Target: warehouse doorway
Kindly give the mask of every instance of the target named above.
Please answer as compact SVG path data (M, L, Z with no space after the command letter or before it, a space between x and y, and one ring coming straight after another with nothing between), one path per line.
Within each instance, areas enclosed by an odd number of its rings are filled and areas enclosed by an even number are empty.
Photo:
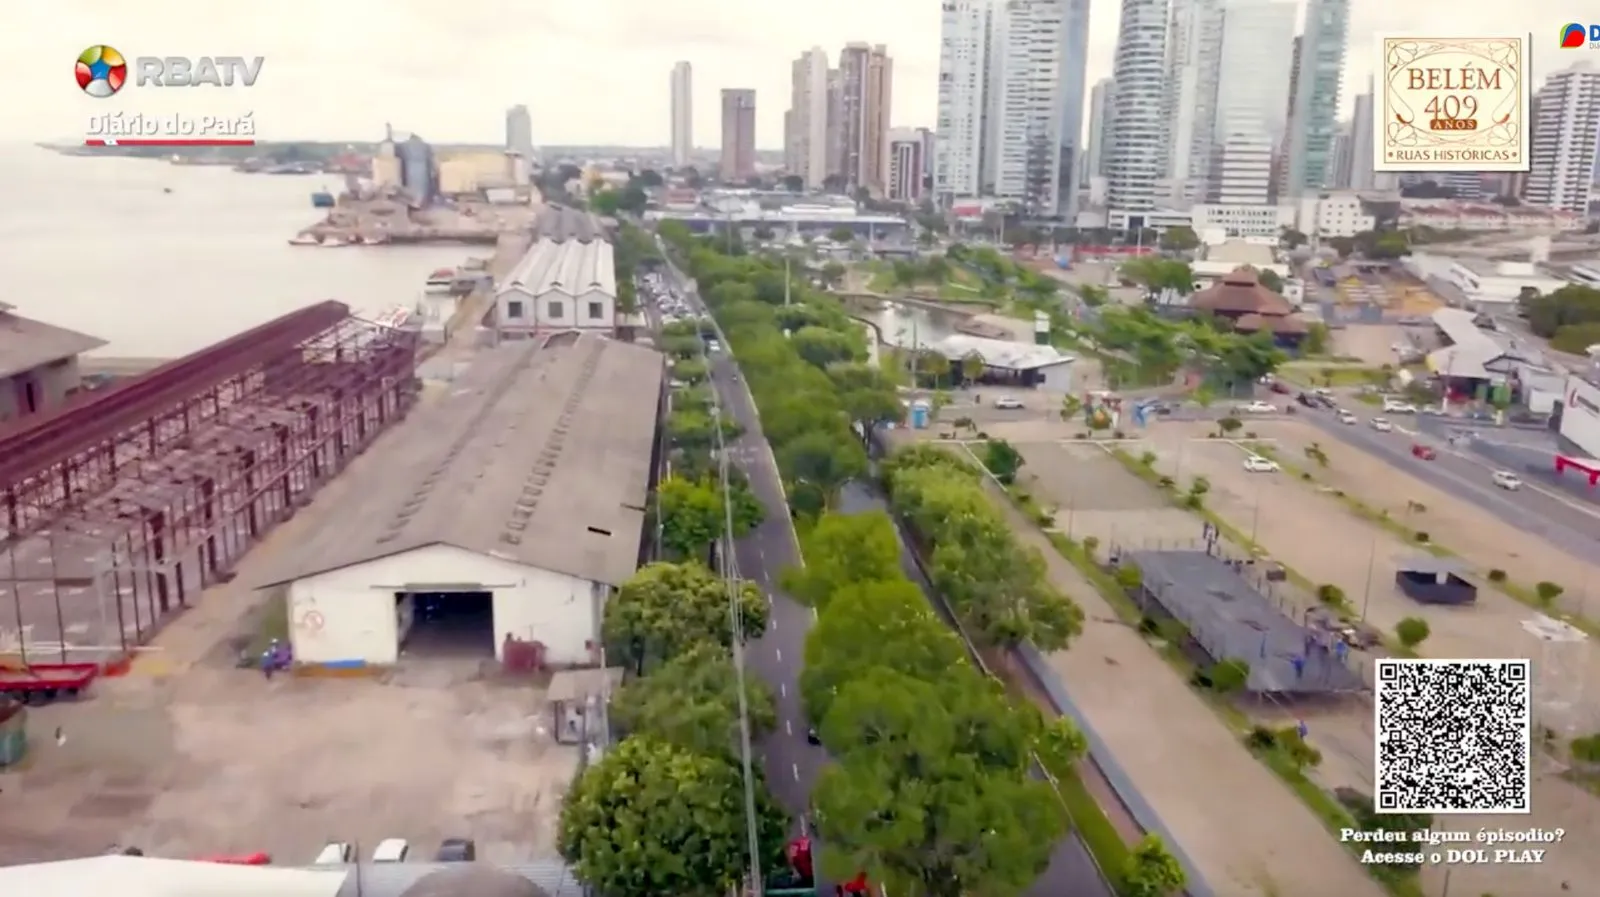
M402 635L400 648L404 655L425 657L493 657L495 653L493 591L450 591L395 592L397 624Z

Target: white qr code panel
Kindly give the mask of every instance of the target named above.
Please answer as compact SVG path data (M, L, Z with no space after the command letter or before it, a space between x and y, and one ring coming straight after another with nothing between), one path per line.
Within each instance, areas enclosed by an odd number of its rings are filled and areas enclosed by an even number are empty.
M1381 659L1376 662L1375 717L1375 809L1380 813L1417 813L1446 814L1531 812L1531 663L1524 659L1454 660L1410 659Z

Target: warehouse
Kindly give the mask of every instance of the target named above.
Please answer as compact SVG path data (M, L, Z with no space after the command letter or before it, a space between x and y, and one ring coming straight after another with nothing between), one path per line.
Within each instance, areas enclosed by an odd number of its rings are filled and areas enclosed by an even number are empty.
M558 206L547 206L535 221L535 238L525 254L496 288L496 329L503 338L520 339L556 330L573 329L611 334L615 331L617 290L614 251L597 219L585 212Z
M292 651L296 664L343 668L394 664L402 654L492 655L505 662L508 645L529 646L543 664L559 667L597 664L601 613L607 599L638 567L663 393L663 359L652 349L567 331L487 350L451 384L452 394L419 409L404 428L374 448L352 472L350 507L324 518L259 586L285 590Z

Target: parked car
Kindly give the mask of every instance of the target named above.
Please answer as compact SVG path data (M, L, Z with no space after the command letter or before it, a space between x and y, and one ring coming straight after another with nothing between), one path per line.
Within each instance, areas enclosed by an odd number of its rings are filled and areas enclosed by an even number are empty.
M1410 403L1391 399L1385 399L1383 403L1383 409L1385 413L1396 414L1413 414L1417 413L1417 408Z
M1516 491L1521 488L1522 482L1517 475L1509 471L1499 470L1492 473L1492 480L1495 485L1503 489L1510 491Z
M405 862L409 853L409 846L407 840L396 838L388 838L380 842L372 852L372 863Z
M1019 410L1025 407L1024 403L1019 399L1012 397L1001 397L993 400L993 407L1002 410Z
M476 860L476 851L475 840L464 838L448 838L442 841L435 855L435 862L472 862Z
M1435 449L1429 446L1423 445L1419 443L1411 445L1411 454L1415 457L1422 460L1434 460L1437 456Z
M1393 428L1391 422L1385 418L1381 417L1374 417L1371 421L1371 425L1373 429L1379 432L1391 432Z
M1243 466L1246 471L1251 472L1271 473L1280 471L1280 466L1275 462L1263 457L1255 455L1250 455L1244 459Z
M1269 389L1274 393L1287 395L1291 393L1290 387L1281 381L1273 380L1269 385Z

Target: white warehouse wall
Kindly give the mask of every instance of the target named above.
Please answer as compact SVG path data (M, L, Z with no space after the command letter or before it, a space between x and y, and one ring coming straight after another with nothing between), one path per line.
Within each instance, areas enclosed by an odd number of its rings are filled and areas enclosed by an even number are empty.
M393 593L407 585L480 585L493 592L494 652L500 660L506 636L545 644L547 663L556 666L594 666L588 643L598 644L600 615L608 588L579 578L532 567L446 545L434 545L293 581L286 600L296 663L337 664L358 661L380 665L398 662L399 622Z

